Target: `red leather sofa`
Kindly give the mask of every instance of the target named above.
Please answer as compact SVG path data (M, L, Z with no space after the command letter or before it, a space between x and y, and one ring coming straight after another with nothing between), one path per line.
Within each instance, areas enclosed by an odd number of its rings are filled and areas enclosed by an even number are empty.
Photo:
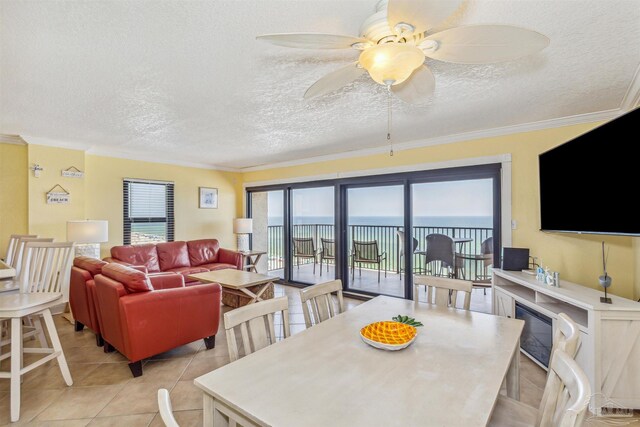
M70 288L69 301L75 321L75 330L80 331L86 326L96 334L96 344L101 347L104 343L102 339L95 299L96 298L94 277L102 272L102 267L108 263L97 259L86 257L76 257L73 262L70 275Z
M148 273L163 272L175 272L183 275L187 284L195 281L188 279L188 275L198 273L229 268L242 269L242 257L240 253L219 247L218 239L203 239L190 241L181 241L153 244L115 246L111 248L111 257L104 260L108 262L115 262L127 265L135 265L146 266Z
M215 347L215 336L219 327L221 288L219 284L201 284L185 287L183 276L176 274L153 276L115 262L102 267L102 272L94 277L98 304L98 318L105 344L105 351L110 351L115 348L130 361L129 366L134 377L142 375L142 360L152 356L203 338L208 349ZM162 289L155 288L162 285Z

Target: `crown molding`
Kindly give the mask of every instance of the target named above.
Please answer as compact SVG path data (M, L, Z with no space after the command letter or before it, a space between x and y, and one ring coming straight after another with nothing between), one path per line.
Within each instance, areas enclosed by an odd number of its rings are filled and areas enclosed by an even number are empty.
M25 140L23 139L18 135L0 134L0 143L4 144L19 145L25 145L27 144Z
M620 109L625 112L630 111L640 106L640 64L637 69L626 93L621 103Z
M528 123L455 134L394 144L394 152L398 151L459 142L526 132L543 130L553 128L610 120L624 113L620 108L604 111L577 115ZM252 167L240 168L241 172L250 172L322 162L349 158L388 153L388 145L376 147L302 159L266 164Z
M23 135L27 144L46 146L84 151L88 155L116 158L130 160L179 166L238 173L240 170L235 168L221 167L204 163L182 161L171 158L159 156L157 153L149 152L140 152L124 150L119 150L111 148L95 147L77 143L47 138Z

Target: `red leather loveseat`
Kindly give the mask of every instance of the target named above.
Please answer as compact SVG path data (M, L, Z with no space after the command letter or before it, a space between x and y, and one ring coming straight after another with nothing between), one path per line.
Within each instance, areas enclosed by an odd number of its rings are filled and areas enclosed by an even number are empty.
M105 351L116 349L130 361L129 366L134 377L142 375L142 360L149 357L203 338L208 349L213 348L220 318L221 287L217 284L201 284L185 287L182 275L174 274L155 276L150 276L140 271L115 263L102 266L102 272L95 277L99 324L105 341ZM154 289L155 281L162 282L163 289Z
M115 262L128 265L146 266L148 273L163 272L175 272L183 275L187 284L193 282L187 275L228 268L242 269L242 257L240 253L219 247L218 239L204 239L190 241L181 241L153 244L115 246L111 248L111 257L104 260L108 262Z

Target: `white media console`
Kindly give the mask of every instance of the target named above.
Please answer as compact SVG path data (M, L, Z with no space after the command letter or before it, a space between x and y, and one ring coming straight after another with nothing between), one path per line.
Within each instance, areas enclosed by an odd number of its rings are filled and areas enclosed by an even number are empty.
M537 281L534 276L526 273L493 269L493 314L515 318L515 307L517 303L551 318L554 332L556 318L559 313L565 313L579 325L581 334L581 345L576 356L576 360L588 376L592 389L591 411L595 411L604 406L640 409L640 303L610 294L613 304L604 304L599 301L604 292L562 280L559 287L548 286Z

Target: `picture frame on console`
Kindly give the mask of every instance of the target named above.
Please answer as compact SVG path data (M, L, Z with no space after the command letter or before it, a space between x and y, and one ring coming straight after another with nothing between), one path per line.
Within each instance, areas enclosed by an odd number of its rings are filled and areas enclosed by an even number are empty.
M218 188L199 187L199 209L218 209Z

